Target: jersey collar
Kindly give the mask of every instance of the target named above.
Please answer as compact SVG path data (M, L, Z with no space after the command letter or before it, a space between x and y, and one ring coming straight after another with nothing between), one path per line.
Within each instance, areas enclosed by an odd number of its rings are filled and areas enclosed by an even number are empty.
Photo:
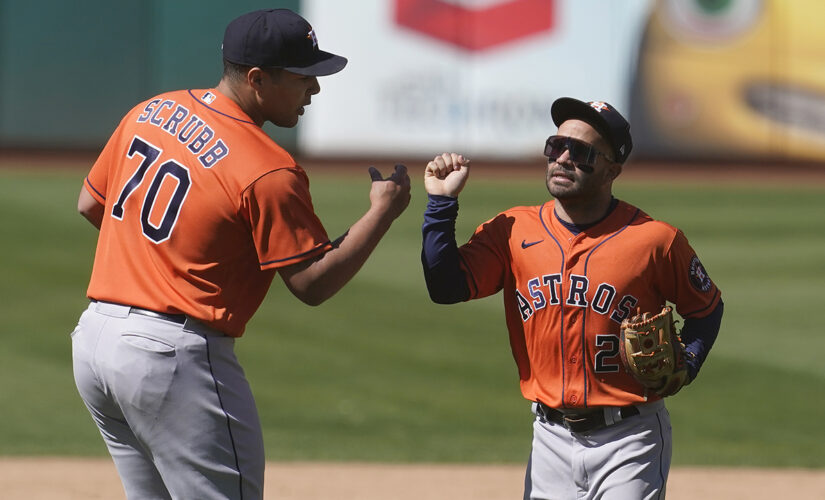
M247 123L257 126L250 118L234 101L213 88L214 89L190 89L188 92L192 98L196 100L199 104L214 112L240 122Z

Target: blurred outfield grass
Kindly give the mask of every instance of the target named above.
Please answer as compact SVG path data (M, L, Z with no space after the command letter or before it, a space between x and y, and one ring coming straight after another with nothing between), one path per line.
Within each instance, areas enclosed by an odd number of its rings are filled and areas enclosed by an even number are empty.
M529 405L520 397L516 368L509 351L500 296L453 306L436 306L428 300L419 264L421 216L426 197L418 174L413 171L413 200L363 269L343 291L318 308L307 307L291 296L277 277L267 299L236 348L255 392L264 428L268 459L404 462L526 462L531 434ZM674 429L674 465L796 466L825 468L825 397L825 340L819 315L825 295L824 184L743 185L689 182L664 183L620 178L615 187L617 196L684 230L708 271L723 292L726 309L720 336L697 381L668 402ZM0 455L105 455L105 447L73 386L69 334L86 302L84 295L93 256L95 232L74 210L85 169L0 170L0 334L0 398L4 408L0 436ZM547 197L540 168L534 178L473 175L462 197L457 233L463 243L478 223L511 206L537 204ZM347 175L309 170L314 203L332 238L340 234L368 207L369 174Z

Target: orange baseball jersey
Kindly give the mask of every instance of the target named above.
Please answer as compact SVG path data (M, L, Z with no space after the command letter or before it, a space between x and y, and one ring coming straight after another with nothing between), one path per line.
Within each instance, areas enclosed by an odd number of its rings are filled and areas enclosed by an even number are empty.
M540 206L512 208L481 225L468 242L459 249L472 298L486 297L502 290L512 352L518 367L522 392L525 398L559 408L566 407L620 406L658 399L656 395L646 396L645 391L622 366L619 353L620 325L623 319L640 311L658 312L666 302L672 302L683 317L703 317L711 313L720 299L720 292L711 280L682 232L668 224L655 220L634 206L622 202L601 222L575 235L558 221L554 213L554 200Z
M231 336L239 336L265 296L278 267L296 263L332 248L326 231L314 212L307 176L290 155L267 136L232 100L214 90L182 90L159 95L136 106L122 120L85 180L85 187L105 209L87 296L93 299L194 317Z

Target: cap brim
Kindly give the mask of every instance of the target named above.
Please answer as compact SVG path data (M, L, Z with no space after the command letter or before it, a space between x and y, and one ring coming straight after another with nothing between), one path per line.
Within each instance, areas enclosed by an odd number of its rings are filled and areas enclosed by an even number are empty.
M589 123L594 121L606 125L605 121L596 110L587 103L570 97L563 97L556 100L551 107L551 116L556 126L560 126L565 121L572 119L583 119Z
M308 76L324 76L336 73L344 69L348 61L346 58L324 51L318 51L316 59L312 64L300 67L284 67L285 70L298 74Z

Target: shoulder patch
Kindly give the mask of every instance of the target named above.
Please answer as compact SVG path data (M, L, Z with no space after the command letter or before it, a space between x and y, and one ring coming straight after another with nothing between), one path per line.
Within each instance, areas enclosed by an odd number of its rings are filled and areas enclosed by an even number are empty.
M690 261L689 270L689 279L692 286L696 289L702 292L707 292L712 287L712 283L703 266L697 256L694 255Z

